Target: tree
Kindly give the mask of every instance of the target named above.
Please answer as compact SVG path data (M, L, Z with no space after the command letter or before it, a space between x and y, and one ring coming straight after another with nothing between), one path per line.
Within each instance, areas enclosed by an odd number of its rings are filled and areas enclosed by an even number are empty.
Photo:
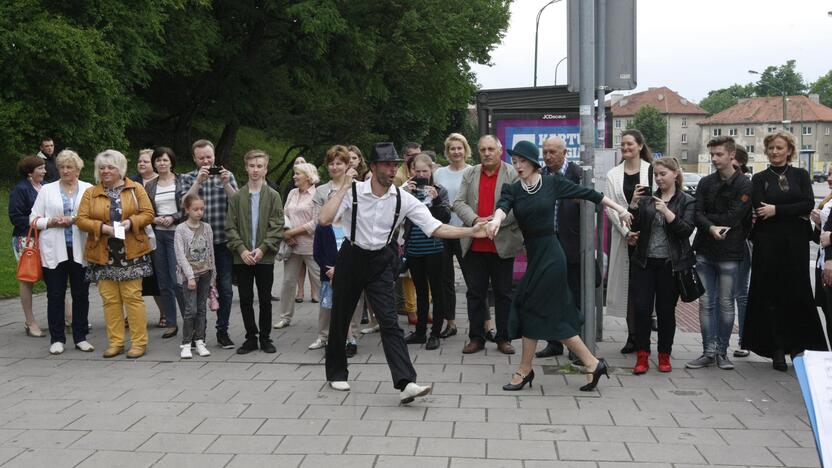
M809 92L820 95L820 103L828 107L832 107L832 70L825 75L821 77L811 85Z
M755 96L780 96L785 92L786 95L801 95L806 92L807 87L802 75L796 71L796 60L788 60L785 65L778 66L769 66L760 74L760 78L755 85Z
M754 94L754 85L749 83L745 85L735 84L729 87L711 91L708 94L698 105L706 110L710 114L716 114L736 104L739 99L752 97Z
M653 151L664 153L666 150L666 135L667 129L666 120L658 108L650 105L644 105L635 112L632 125L627 129L638 129L644 136L646 142Z

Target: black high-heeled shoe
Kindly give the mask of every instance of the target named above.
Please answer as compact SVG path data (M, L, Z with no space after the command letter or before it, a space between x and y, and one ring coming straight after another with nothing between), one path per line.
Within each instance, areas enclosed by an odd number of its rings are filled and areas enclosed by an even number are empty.
M534 378L534 371L530 370L528 374L524 376L518 372L513 373L519 376L523 379L519 384L508 383L502 387L504 391L517 391L523 389L527 382L530 388L532 387L532 382Z
M608 372L608 368L605 360L600 358L595 370L592 373L592 380L588 383L580 388L581 391L591 391L595 389L600 379L601 375L605 375L609 378Z

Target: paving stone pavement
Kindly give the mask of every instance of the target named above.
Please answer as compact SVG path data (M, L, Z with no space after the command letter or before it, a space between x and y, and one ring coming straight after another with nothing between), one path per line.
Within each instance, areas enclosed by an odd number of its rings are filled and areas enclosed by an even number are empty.
M271 331L279 353L239 355L216 347L209 327L210 358L178 359L178 339L163 340L159 329L151 328L148 354L137 360L101 358L106 343L99 295L94 285L90 288L92 332L88 340L97 347L94 353L81 353L69 345L63 355L49 356L47 338L26 338L18 299L0 300L0 466L5 467L322 467L570 467L631 467L770 466L819 467L814 441L794 374L773 371L767 361L758 358L734 359L736 370L684 370L684 362L701 354L700 334L677 331L673 355L674 372L660 375L653 364L648 374L635 377L629 372L635 358L618 355L626 326L620 317L605 318L605 340L597 345L615 371L592 393L579 392L584 376L557 373L563 358L535 359L535 386L512 394L501 389L521 357L501 355L491 343L483 353L462 356L466 327L464 294L459 294L457 315L461 334L443 341L439 351L409 346L420 383L434 384L434 393L407 406L399 406L377 334L362 336L357 357L350 360L351 393L331 391L324 379L323 350L306 350L316 336L317 304L300 303L291 327ZM238 344L242 343L242 322L235 296L230 335ZM40 325L46 327L46 296L38 295L33 302ZM151 300L147 300L150 323L159 313ZM277 266L274 292L279 290L283 269ZM273 302L276 317L282 302Z

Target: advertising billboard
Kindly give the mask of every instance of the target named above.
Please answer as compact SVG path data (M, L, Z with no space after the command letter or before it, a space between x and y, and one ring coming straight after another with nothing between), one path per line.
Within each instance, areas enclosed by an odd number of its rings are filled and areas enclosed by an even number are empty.
M503 159L510 162L506 149L513 148L519 141L528 141L534 143L541 151L541 166L542 164L542 146L545 139L551 136L558 136L566 143L567 153L567 159L571 161L580 161L580 119L577 112L518 113L499 113L495 112L492 117L496 134L504 145Z

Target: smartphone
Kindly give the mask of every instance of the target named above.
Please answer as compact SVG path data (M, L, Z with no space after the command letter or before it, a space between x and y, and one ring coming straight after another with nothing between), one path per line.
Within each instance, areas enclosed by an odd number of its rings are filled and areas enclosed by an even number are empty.
M430 179L417 177L413 179L413 180L417 187L423 187L427 185L428 185Z
M220 175L221 172L223 168L222 166L209 166L208 171L209 175Z
M725 236L728 232L729 230L730 232L731 227L725 227L719 231L719 233L721 236Z

